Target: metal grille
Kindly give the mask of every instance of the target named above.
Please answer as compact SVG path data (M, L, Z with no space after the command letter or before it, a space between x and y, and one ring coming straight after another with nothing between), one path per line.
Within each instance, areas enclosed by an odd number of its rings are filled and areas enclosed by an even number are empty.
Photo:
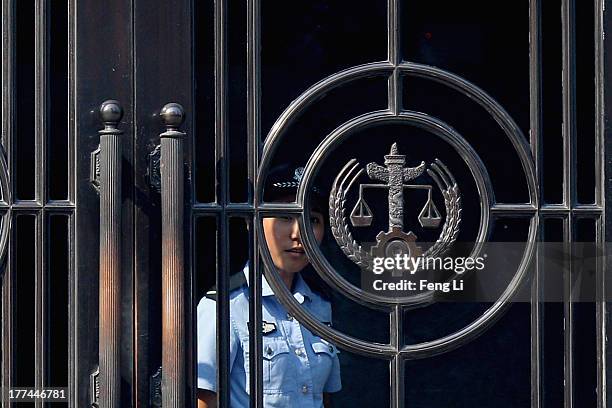
M591 219L592 235L588 238L600 245L604 243L603 124L603 3L594 1L593 54L595 78L594 89L594 136L590 156L593 160L592 174L587 165L577 163L577 145L578 141L576 76L576 5L574 0L565 0L560 3L562 65L562 141L562 200L558 202L543 200L544 159L543 146L553 138L543 136L543 42L542 38L543 6L540 0L529 0L530 132L527 140L502 106L474 85L447 71L406 61L401 54L399 0L389 0L387 24L387 60L353 67L324 78L293 101L276 121L261 152L261 3L257 0L247 2L247 106L249 177L252 187L246 204L231 203L227 196L228 174L227 35L226 26L227 2L216 2L215 17L216 184L218 189L215 204L193 204L194 215L216 215L218 223L218 264L216 277L220 299L217 303L219 400L224 407L228 402L228 281L229 269L227 224L231 216L245 216L257 231L251 235L251 248L259 248L258 243L263 241L261 217L282 213L299 214L305 244L322 276L343 294L361 303L360 295L341 280L317 250L312 233L302 215L308 208L307 191L323 161L329 157L329 149L340 144L351 127L401 119L424 122L431 121L431 130L444 124L402 108L401 80L406 74L426 78L449 86L481 104L505 131L521 159L528 185L529 201L523 205L493 201L489 210L492 222L505 218L527 218L530 222L528 245L519 273L500 301L469 327L439 341L409 346L402 341L402 304L390 305L390 343L381 345L359 340L323 326L299 307L275 273L271 259L263 247L263 260L255 249L250 252L251 311L250 318L256 328L261 327L261 260L267 265L266 275L283 304L308 327L353 352L391 360L391 406L405 406L404 360L429 357L465 344L487 329L506 308L519 282L528 274L531 256L536 250L536 242L543 241L548 220L561 220L564 243L575 242L577 224ZM262 203L262 184L278 143L289 124L328 90L359 78L378 75L388 78L388 109L356 118L334 133L313 153L306 170L296 204L286 205ZM543 334L544 316L541 298L543 289L542 254L535 253L531 308L531 406L543 406ZM571 407L575 402L573 375L576 356L574 304L572 289L573 272L570 265L564 277L565 293L563 305L564 333L564 406ZM605 406L605 304L598 300L593 309L596 318L597 406ZM251 386L251 404L262 406L261 361L261 331L256 329L250 342ZM581 196L594 198L593 202L583 203L578 200L578 174L594 176L593 191ZM604 299L604 269L601 260L597 266L598 299ZM489 181L482 177L483 193L490 189Z
M71 349L74 339L69 328L74 322L74 305L70 303L70 284L74 279L75 224L74 139L68 120L70 86L72 73L68 57L68 3L64 1L50 3L42 0L26 2L6 0L2 2L2 144L8 167L2 166L2 230L11 228L2 286L2 386L6 389L10 386L52 386L73 388L70 373ZM3 394L3 406L8 406L8 394ZM4 238L0 243L4 251L6 244Z
M250 343L250 381L252 406L263 406L261 280L264 272L287 309L309 327L349 351L390 362L390 401L393 408L406 405L405 363L411 359L431 357L463 345L487 329L503 313L519 281L528 274L529 252L536 250L536 242L554 239L568 243L583 240L606 244L604 154L610 148L604 144L604 0L592 0L587 8L573 0L563 0L551 8L541 0L529 0L529 72L530 106L528 140L497 100L450 70L418 64L403 52L400 3L409 14L412 3L387 0L386 58L317 78L277 119L264 145L262 129L262 1L248 0L244 12L246 30L246 147L247 199L243 202L241 193L234 198L235 179L230 172L231 158L239 153L231 142L230 65L227 0L202 5L214 18L214 122L214 148L209 159L189 149L203 138L188 130L187 148L190 169L213 168L191 185L190 250L195 265L197 228L211 228L210 220L216 221L216 261L219 399L222 406L228 406L229 348L229 286L233 224L249 223L250 320L255 328ZM521 204L492 201L485 218L492 222L505 218L520 218L530 222L529 247L516 279L503 298L472 325L437 342L405 345L403 321L404 304L362 297L332 269L315 246L312 231L303 216L308 210L308 188L329 156L329 148L340 145L345 132L356 126L406 121L441 131L449 140L462 140L444 122L406 109L402 85L407 77L424 78L450 87L476 101L495 117L520 157L526 175L528 200ZM95 320L96 312L86 297L96 292L86 267L80 268L78 287L76 261L90 254L76 240L76 216L80 213L79 238L95 236L87 229L93 192L81 176L89 165L89 151L76 151L76 128L88 131L95 125L85 123L86 113L77 114L74 106L89 107L91 98L101 103L108 95L93 95L100 87L80 93L84 101L76 101L76 1L2 0L2 145L7 160L0 156L0 258L5 260L2 291L2 386L69 386L71 407L80 405L85 398L91 366L96 359L96 340L89 340L92 328L78 326L85 320ZM269 255L262 246L262 218L281 213L298 214L307 246L322 277L348 299L387 311L389 318L389 341L383 344L358 339L325 327L299 308L276 275ZM374 76L387 82L386 108L350 120L312 154L296 204L283 205L263 203L261 189L270 163L286 128L332 88ZM606 406L606 322L604 264L600 259L596 270L597 303L576 306L572 284L578 273L570 264L565 274L561 326L563 355L562 371L563 403L566 408L580 403ZM117 76L130 72L121 82L127 89L116 90L134 130L151 125L134 124L134 99L139 98L138 118L150 114L142 102L148 87L129 88L148 74L142 64L135 68L135 43L144 43L145 31L133 33L135 14L148 6L143 2L130 11L121 10L116 27L123 42L120 47L94 50L98 37L83 38L80 53L83 83L105 71L90 69L104 59L110 65L120 62ZM531 297L531 407L546 405L546 389L554 387L543 375L548 364L544 352L553 342L544 332L554 311L540 301L545 284L542 255L536 252ZM545 117L542 106L553 102L547 91L550 72L558 74L559 116ZM558 18L551 32L559 38L557 60L546 51L555 47L543 34L550 13ZM114 17L116 10L100 4L81 15L84 21L91 15ZM581 377L596 376L596 392L576 385ZM198 189L202 178L214 185L214 199ZM88 147L98 139L94 131L79 138L79 145ZM586 371L578 361L591 358L597 361L596 373ZM596 346L581 344L583 330L596 336ZM491 189L484 168L478 181L484 194ZM141 161L131 139L125 150L133 161ZM562 140L559 160L555 161L550 153L557 139ZM138 355L148 345L136 342L133 358L150 358ZM114 60L117 49L133 52L128 58ZM147 229L140 217L132 223L134 228ZM197 384L192 364L187 382ZM133 400L142 400L147 390L139 389ZM475 167L479 158L466 149ZM127 178L142 181L143 176L130 174ZM584 60L593 62L586 68L577 62ZM559 183L549 182L561 171ZM78 330L85 340L77 345ZM123 260L130 268L144 268ZM83 36L93 33L80 27ZM187 328L196 327L192 317ZM557 134L550 122L560 127ZM593 14L581 19L579 13ZM587 20L593 24L580 27Z

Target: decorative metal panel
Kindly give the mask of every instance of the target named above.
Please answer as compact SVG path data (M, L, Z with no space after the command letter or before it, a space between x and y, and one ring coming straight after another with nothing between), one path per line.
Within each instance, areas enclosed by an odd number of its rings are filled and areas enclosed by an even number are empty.
M581 316L591 315L593 326L582 325L589 332L591 359L599 367L592 373L598 385L575 381L576 342L580 335L573 327L576 299L572 299L572 268L565 269L563 310L557 310L543 299L545 271L538 243L553 240L553 220L562 221L561 241L572 244L576 239L576 229L581 220L591 220L593 224L582 224L586 240L600 244L604 243L602 99L596 84L602 84L602 3L597 2L579 7L571 0L550 7L537 0L522 3L519 7L525 19L515 24L529 34L529 42L522 41L525 62L524 81L528 106L499 101L499 91L489 79L496 76L498 82L515 72L493 72L483 84L445 67L428 64L410 57L417 41L435 41L436 31L422 33L422 40L411 38L416 29L402 26L413 15L425 19L424 6L391 0L386 3L386 59L368 61L311 78L271 122L269 112L262 112L268 94L283 86L281 81L262 83L262 61L281 40L266 44L265 11L273 8L254 0L240 13L225 1L215 2L215 151L217 200L206 200L209 178L203 171L204 148L198 148L195 185L198 201L192 205L195 214L218 216L220 242L216 280L221 301L227 294L228 260L227 221L234 216L247 216L255 227L249 259L252 303L251 318L260 328L260 277L263 272L287 309L307 327L350 352L390 361L390 405L410 407L407 361L454 356L495 324L511 308L511 319L529 319L529 372L530 394L522 397L536 407L558 401L543 386L564 389L563 404L570 407L578 400L574 393L578 389L582 397L603 407L605 397L604 340L600 334L605 327L603 303L581 306ZM411 328L404 326L406 312L436 303L431 292L412 298L383 298L360 290L318 249L305 213L309 211L309 194L316 181L326 177L331 181L330 224L339 250L356 265L367 266L373 255L390 248L389 243L401 241L406 251L418 250L419 242L402 222L401 196L411 177L419 177L425 170L445 197L454 191L458 192L438 205L430 198L418 217L419 225L439 232L439 245L452 246L465 220L458 215L464 207L477 206L479 219L473 254L478 254L496 229L525 228L525 244L512 279L497 300L455 332L423 342L407 341ZM388 342L366 340L323 325L302 309L281 282L264 244L261 218L281 213L299 215L305 248L321 279L336 293L362 306L389 313ZM353 86L357 89L373 77L387 81L387 98L385 107L350 117L322 135L315 136L306 155L307 163L295 204L264 203L262 192L267 172L279 158L288 157L292 138L309 136L295 131L302 117L309 118L312 132L318 132L316 113L324 123L328 111L316 106L338 89ZM340 173L323 174L355 134L369 129L397 125L414 127L447 143L470 172L478 203L460 196L463 182L444 158L419 165L421 159L413 157L409 163L404 155L414 146L405 141L395 140L401 146L372 164L355 156L335 167ZM504 184L495 181L504 169L494 168L491 158L481 156L481 145L474 145L473 135L463 134L450 122L426 110L409 109L419 97L417 85L427 82L458 94L481 109L500 130L505 140L499 144L505 156L514 156L516 166L504 180L516 179L516 196L504 192ZM239 139L228 120L236 106L230 86L243 86L247 93L246 129L248 144L249 197L247 203L228 201L226 189L239 188L227 167L238 153L227 146ZM362 188L388 188L389 228L381 230L367 250L350 231L371 226L375 205L362 196ZM561 357L565 360L561 383L552 374L545 379L543 373L555 371L546 350L556 350L548 331L555 331L559 312L566 323ZM260 381L261 335L258 329L251 340L251 401L254 406L262 405L262 385ZM238 45L226 26L245 28L247 33L245 85L234 85L239 75L231 62ZM528 309L512 307L512 299L526 282L532 286ZM594 62L589 68L595 75L595 83L585 83L594 76L577 72L576 55L581 53ZM469 40L482 41L479 36L463 37L458 26L459 45L470 48ZM578 105L589 136L579 137ZM603 291L603 264L599 262L596 275L599 291ZM544 181L551 192L560 186L561 200L550 200ZM344 204L351 188L359 192L359 200ZM323 20L332 7L321 2L318 16ZM220 381L226 386L228 367L220 363ZM228 304L220 301L217 315L227 316ZM439 102L440 107L460 112L463 107ZM391 180L398 171L410 172L403 181ZM223 351L224 332L221 318L218 348ZM577 95L578 80L592 91ZM491 12L483 23L496 21L500 14ZM390 167L401 157L403 169ZM229 396L221 394L218 401L226 405ZM350 44L351 53L359 55L359 47ZM556 75L555 92L548 81ZM488 15L483 4L478 18ZM372 26L362 26L375 38ZM296 140L296 150L308 143ZM543 39L543 25L547 25L547 38ZM328 49L318 44L322 56ZM289 66L295 62L286 59L281 62ZM313 28L311 36L323 35ZM588 120L597 125L589 129Z
M2 258L2 385L4 389L20 386L37 387L67 387L66 399L73 405L74 380L69 377L75 359L70 346L74 340L74 308L70 301L72 297L69 283L74 281L75 212L74 149L74 136L69 129L69 101L71 73L69 69L69 17L67 0L51 3L43 1L21 2L7 0L2 2L2 151L0 159L1 220L0 235L0 254ZM9 406L8 393L2 393L2 406Z
M313 1L299 4L249 1L179 2L172 12L143 1L2 1L2 151L0 155L0 263L2 267L2 386L68 387L68 407L86 404L159 404L163 398L180 401L184 390L195 382L193 306L197 300L199 281L216 281L219 297L217 313L220 406L229 406L229 277L241 256L248 258L251 284L250 394L253 407L263 404L261 309L262 273L290 312L307 327L342 347L346 366L371 368L373 388L367 396L394 407L423 403L445 406L455 394L474 406L485 404L487 374L465 370L479 347L496 342L522 355L515 365L523 383L509 383L508 389L529 390L508 406L606 406L607 354L604 260L598 259L592 281L597 302L580 302L573 282L586 276L570 261L562 271L562 303L542 302L553 271L539 242L606 243L606 168L605 107L604 2L526 0L492 7L490 2L449 2L444 6L395 0L371 3ZM459 245L466 230L473 234L476 256L495 233L503 237L525 236L514 274L496 302L457 313L456 327L434 331L441 308L434 293L391 298L362 291L349 274L382 254L398 251L419 252L425 236L434 237L430 252L442 253ZM107 97L118 97L126 109L124 147L115 156L128 165L116 190L124 189L122 232L127 236L121 263L123 295L111 306L122 330L114 322L113 367L128 380L120 393L116 376L114 402L96 400L108 392L89 379L99 360L98 318L97 252L87 248L97 237L97 191L103 171L96 153L98 122L90 113ZM374 328L367 336L345 322L329 328L304 311L283 286L264 243L262 218L283 213L299 216L304 243L320 280L334 293L338 312L353 310ZM169 311L185 318L165 319L186 345L184 368L181 349L166 355L161 375L161 308L144 313L162 285L155 228L172 228L165 245L178 244L173 253L184 261L167 267L167 305L191 292L192 297ZM298 149L306 165L295 204L264 203L262 190L269 168ZM158 139L161 123L152 113L169 100L181 102L189 119L185 126L185 174L179 140L163 140L174 154L166 159L150 141ZM331 256L316 245L306 214L313 185L323 180L330 189ZM506 24L521 15L507 41L486 46L485 26ZM180 193L185 176L185 198L157 190L164 182L163 160L169 160L178 178L164 180ZM499 129L500 133L479 139L466 120ZM529 303L516 306L511 302L523 283L531 284ZM508 98L503 83L525 83L519 99ZM161 21L159 29L170 34L151 39L144 27ZM460 118L469 102L484 114L477 119ZM371 145L355 150L350 144L371 131ZM181 234L180 202L186 202L188 233ZM444 364L460 366L465 375L454 380ZM478 394L465 385L465 378L482 380ZM498 48L495 59L468 50ZM356 396L344 394L337 399L346 405ZM198 254L203 242L214 249ZM395 132L408 127L415 137ZM420 207L413 215L403 203ZM407 197L417 190L423 202ZM84 24L96 18L105 24ZM192 393L184 405L194 404ZM182 238L192 239L183 249Z

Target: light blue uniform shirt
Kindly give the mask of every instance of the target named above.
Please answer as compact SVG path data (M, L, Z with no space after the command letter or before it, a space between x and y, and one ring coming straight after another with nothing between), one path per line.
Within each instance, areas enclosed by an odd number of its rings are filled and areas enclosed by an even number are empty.
M341 389L340 370L336 347L312 333L289 314L277 299L267 281L262 276L262 318L270 331L272 323L276 328L269 333L262 335L263 345L263 387L265 407L301 407L315 408L322 407L322 392L337 392ZM246 284L230 293L230 388L231 408L249 408L249 333L247 325L249 318L248 288ZM197 312L198 347L197 351L198 369L198 388L216 391L216 304L214 300L204 297L198 305ZM294 286L294 297L302 306L321 321L331 323L331 305L311 290L298 273ZM243 271L248 280L248 267Z

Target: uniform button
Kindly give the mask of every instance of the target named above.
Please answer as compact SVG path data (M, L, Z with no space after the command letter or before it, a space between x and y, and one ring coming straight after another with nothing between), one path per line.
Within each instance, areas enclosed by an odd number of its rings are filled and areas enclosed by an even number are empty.
M307 385L303 385L301 390L303 394L309 393L308 392L308 387Z
M289 321L293 321L294 319L294 317L292 315L288 314L287 315L287 320Z
M333 348L330 344L329 349L330 353L333 353Z
M270 346L268 346L265 351L267 355L269 355L273 354L273 351Z
M300 348L298 348L295 350L295 354L299 356L302 356L304 353L304 349Z

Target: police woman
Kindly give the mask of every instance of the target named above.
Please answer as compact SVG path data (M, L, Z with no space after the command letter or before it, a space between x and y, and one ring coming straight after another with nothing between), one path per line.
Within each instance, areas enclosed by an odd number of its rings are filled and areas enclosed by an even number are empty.
M339 362L336 347L312 333L291 316L278 300L266 280L262 277L263 402L265 407L310 408L329 407L329 393L338 392L341 387ZM285 217L264 218L263 225L265 239L273 261L284 283L299 303L322 322L331 323L331 306L320 293L306 283L300 272L309 264L301 242L297 219L289 216ZM232 408L249 408L249 330L247 324L249 320L248 267L244 267L243 274L234 275L230 282L230 404ZM198 408L216 407L216 343L215 294L212 290L200 302L197 309L198 349ZM273 169L267 179L264 194L266 201L293 202L304 169L283 165ZM315 188L312 195L316 196L312 204L311 223L318 244L323 239L325 226L325 201Z

